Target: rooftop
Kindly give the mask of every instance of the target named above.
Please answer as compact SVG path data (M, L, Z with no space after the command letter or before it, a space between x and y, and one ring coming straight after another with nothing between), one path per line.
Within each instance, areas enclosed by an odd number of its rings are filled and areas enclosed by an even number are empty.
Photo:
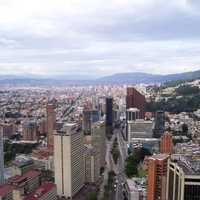
M17 185L23 182L25 182L34 178L40 175L40 172L35 170L31 170L27 172L22 175L23 176L17 175L8 179L8 182L9 184L19 186Z
M158 160L164 160L168 158L170 156L166 154L154 154L156 155L151 155L153 156L149 157L149 159Z
M0 185L0 197L3 197L9 193L12 192L13 188L14 190L14 187L10 185L4 184L5 185Z
M78 133L81 131L81 126L79 124L75 123L64 123L63 127L55 132L55 135L65 135L67 136Z
M34 191L34 192L27 196L24 200L37 200L39 199L44 195L53 189L57 187L56 186L54 183L48 182L43 182L45 183L41 183L43 184Z
M132 112L137 112L141 111L137 108L130 108L128 109L127 110L127 111Z
M15 157L17 158L12 162L14 166L15 165L19 167L22 167L33 164L33 160L30 158L23 156L17 156L19 157Z
M186 176L187 175L199 175L200 173L200 160L198 159L194 159L190 156L184 156L182 155L177 159L172 160L182 169Z

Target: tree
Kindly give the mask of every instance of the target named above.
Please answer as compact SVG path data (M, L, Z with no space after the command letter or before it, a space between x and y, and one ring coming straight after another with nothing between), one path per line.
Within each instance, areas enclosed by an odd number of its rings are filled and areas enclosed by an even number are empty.
M133 152L133 154L128 157L126 161L125 167L125 171L126 175L130 178L134 176L138 176L138 167L140 163L144 161L145 156L150 156L151 154L148 149L144 148L140 148L142 149L138 149Z
M91 192L91 194L90 192L87 199L90 200L97 200L97 194L95 192Z
M200 91L199 87L195 86L186 85L182 85L180 86L176 89L176 93L179 95L187 95L198 94Z

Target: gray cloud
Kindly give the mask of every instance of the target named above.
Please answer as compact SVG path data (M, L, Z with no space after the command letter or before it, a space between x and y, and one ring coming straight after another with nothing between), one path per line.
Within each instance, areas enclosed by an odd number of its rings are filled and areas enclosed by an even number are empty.
M197 11L200 9L198 1L175 0L168 0L167 2L163 0L113 0L109 1L91 0L82 1L78 0L70 0L46 1L32 0L28 1L22 0L18 1L18 5L15 0L0 1L0 67L1 73L24 73L47 74L63 74L63 73L101 76L118 72L131 71L138 71L156 73L169 73L180 72L190 70L195 70L200 68L200 60L199 56L200 50L200 29L198 25L200 22L200 16Z

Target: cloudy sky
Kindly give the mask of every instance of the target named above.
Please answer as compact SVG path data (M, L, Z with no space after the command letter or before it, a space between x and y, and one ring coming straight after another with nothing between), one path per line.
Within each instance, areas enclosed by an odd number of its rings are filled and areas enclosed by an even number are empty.
M102 76L120 72L145 72L166 74L200 69L200 0L0 0L0 74L30 74L53 75L65 74L72 75L77 74L91 76Z

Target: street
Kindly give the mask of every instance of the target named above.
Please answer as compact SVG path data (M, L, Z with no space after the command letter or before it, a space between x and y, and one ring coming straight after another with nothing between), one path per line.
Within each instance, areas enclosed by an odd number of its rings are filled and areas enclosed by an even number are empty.
M116 178L117 187L116 188L115 200L123 200L124 198L123 192L124 190L124 184L126 180L124 170L125 161L127 156L126 149L126 143L123 139L123 138L121 134L121 130L119 129L115 129L115 135L117 135L118 142L119 146L120 156L118 160L117 166L118 172Z
M113 134L113 135L110 141L107 140L106 145L107 145L106 156L105 161L106 159L106 166L104 172L104 180L101 186L100 191L98 198L100 200L103 198L104 192L104 186L107 185L108 179L108 172L113 170L114 171L116 172L115 182L114 184L116 185L115 190L110 193L110 197L109 200L123 200L124 198L123 194L124 188L124 184L126 180L126 178L124 172L124 166L127 155L127 151L126 142L125 142L121 133L121 129L114 129ZM115 139L116 137L118 141L118 146L120 154L117 165L114 164L112 157L111 151L113 143L113 142Z

